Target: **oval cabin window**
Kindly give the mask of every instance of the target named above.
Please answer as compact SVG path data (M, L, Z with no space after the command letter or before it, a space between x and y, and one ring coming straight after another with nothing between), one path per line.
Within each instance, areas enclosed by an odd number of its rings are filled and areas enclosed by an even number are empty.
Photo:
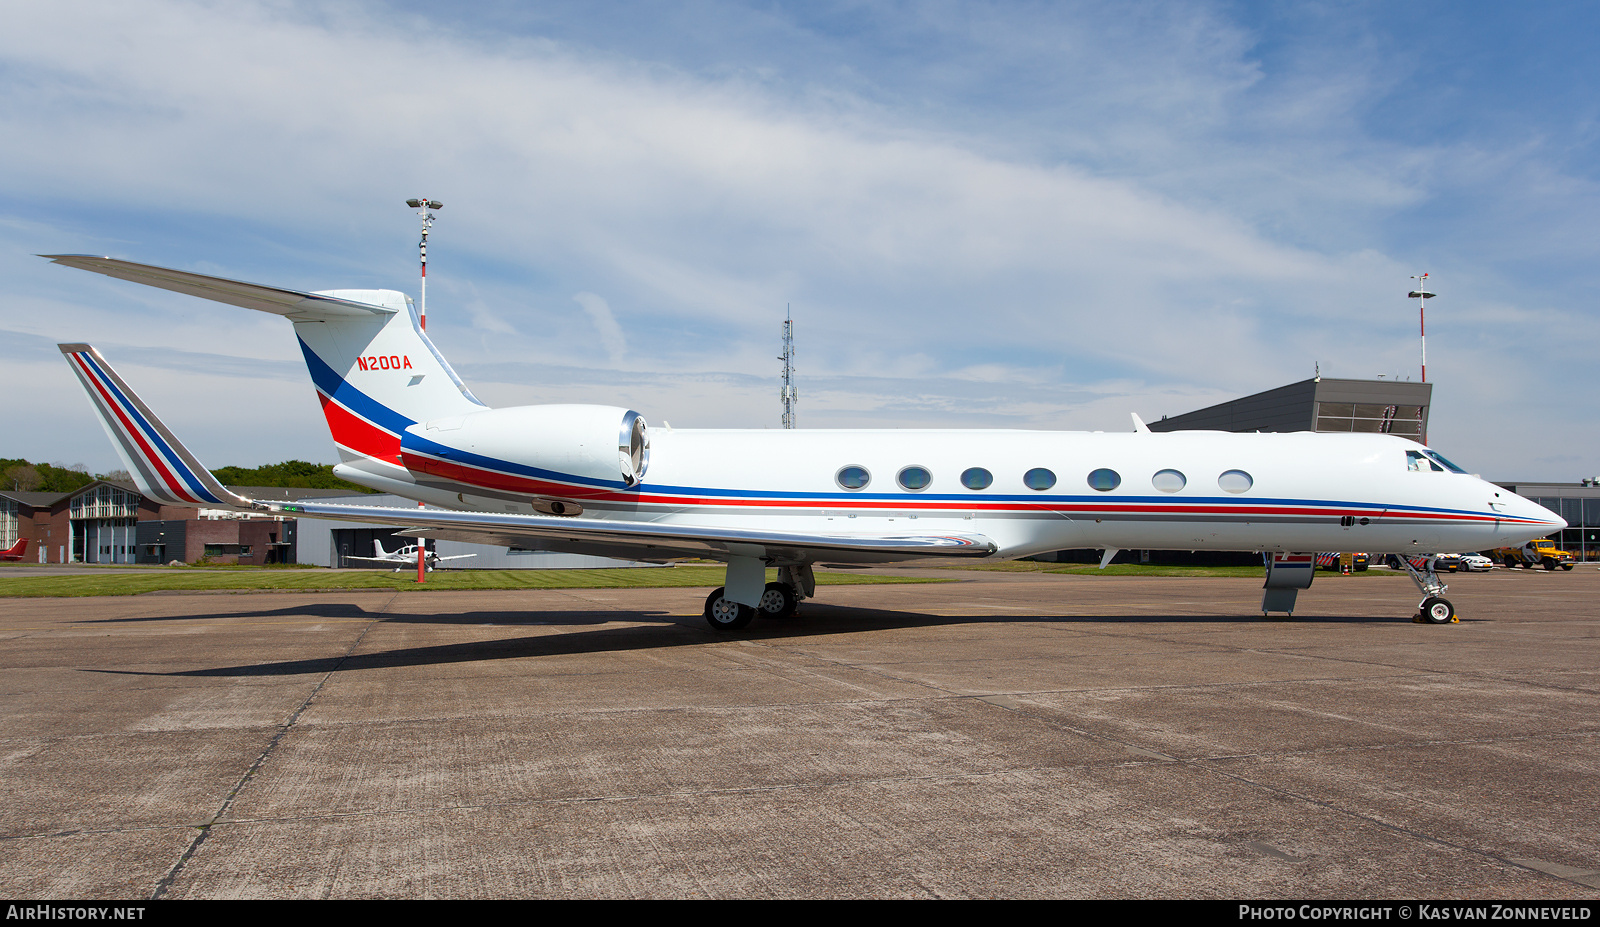
M1253 478L1245 471L1235 469L1226 471L1219 476L1218 485L1223 490L1234 494L1246 492L1253 487Z
M1164 469L1157 472L1152 479L1153 486L1161 492L1172 493L1182 490L1186 484L1186 477L1179 471L1172 469Z
M897 479L901 487L909 491L917 492L926 488L931 482L931 473L925 468L918 466L909 466L899 472Z
M1101 468L1093 471L1088 475L1087 481L1089 486L1097 491L1104 492L1114 490L1120 485L1120 476L1116 471L1106 468Z
M1024 482L1027 487L1036 491L1043 491L1052 488L1056 482L1056 475L1051 471L1044 468L1034 468L1024 473Z
M851 465L840 469L836 475L836 482L844 489L853 491L862 489L870 483L870 474L865 468Z

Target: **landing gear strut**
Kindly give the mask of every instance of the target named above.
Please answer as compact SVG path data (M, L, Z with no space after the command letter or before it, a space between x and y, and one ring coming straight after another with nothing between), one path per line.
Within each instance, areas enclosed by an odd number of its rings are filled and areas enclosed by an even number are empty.
M1412 620L1416 623L1427 623L1436 624L1459 623L1459 618L1452 603L1442 596L1448 587L1440 580L1435 571L1436 554L1426 557L1423 570L1418 570L1409 557L1398 554L1397 561L1408 573L1424 596L1417 613Z

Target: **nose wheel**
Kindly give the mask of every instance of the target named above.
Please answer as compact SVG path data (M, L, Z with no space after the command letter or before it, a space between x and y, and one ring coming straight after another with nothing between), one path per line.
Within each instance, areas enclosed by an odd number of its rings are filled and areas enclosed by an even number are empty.
M1408 573L1425 597L1413 619L1414 623L1441 624L1459 623L1459 618L1452 603L1442 596L1448 588L1438 577L1435 571L1436 554L1425 557L1423 569L1419 570L1413 563L1410 556L1402 554L1395 559Z
M1459 623L1453 604L1446 599L1436 596L1430 596L1421 603L1419 612L1415 619L1416 623L1444 624L1451 623Z

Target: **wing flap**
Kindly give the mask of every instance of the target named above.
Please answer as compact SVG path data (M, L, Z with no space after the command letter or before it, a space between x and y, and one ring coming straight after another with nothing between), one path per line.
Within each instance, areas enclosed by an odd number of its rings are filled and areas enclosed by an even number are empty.
M198 297L287 317L295 321L329 321L380 317L395 314L395 308L327 295L268 286L99 256L62 254L41 256L55 263Z

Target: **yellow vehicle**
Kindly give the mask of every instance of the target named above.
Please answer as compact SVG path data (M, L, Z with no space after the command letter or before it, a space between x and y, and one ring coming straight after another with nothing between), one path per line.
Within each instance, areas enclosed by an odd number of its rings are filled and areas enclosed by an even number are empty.
M1547 570L1553 571L1558 567L1570 571L1574 568L1575 559L1571 553L1557 548L1555 542L1548 538L1540 538L1529 542L1520 548L1500 548L1493 551L1492 558L1501 561L1508 568L1519 566L1529 569L1541 564Z

